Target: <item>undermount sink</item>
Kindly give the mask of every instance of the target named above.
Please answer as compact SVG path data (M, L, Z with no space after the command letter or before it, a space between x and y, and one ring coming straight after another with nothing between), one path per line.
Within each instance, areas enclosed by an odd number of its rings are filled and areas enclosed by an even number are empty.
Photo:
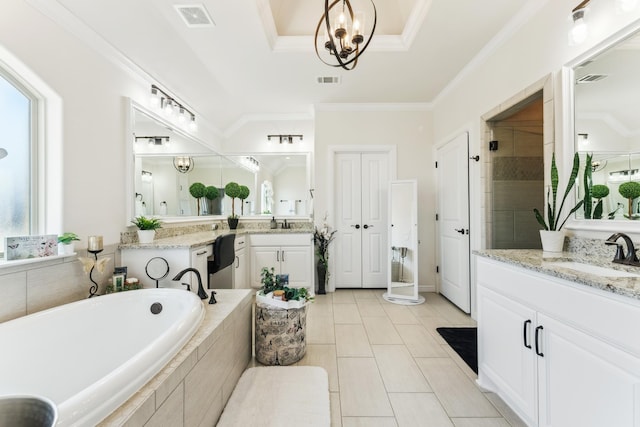
M604 277L640 277L640 274L638 274L617 270L610 268L596 266L594 265L570 261L565 261L561 262L552 262L545 264L548 266L552 266L570 269L580 272Z

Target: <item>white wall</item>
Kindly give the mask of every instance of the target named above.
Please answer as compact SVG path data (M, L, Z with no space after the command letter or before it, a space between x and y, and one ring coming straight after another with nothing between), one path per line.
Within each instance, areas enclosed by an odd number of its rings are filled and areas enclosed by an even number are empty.
M329 213L329 223L333 226L333 212L329 212L330 198L333 193L329 187L329 145L397 145L397 179L418 179L418 189L419 253L420 266L419 281L420 286L435 286L435 198L434 189L435 171L432 147L432 127L431 114L426 106L404 105L375 106L375 108L352 106L352 110L347 115L342 107L336 110L326 106L320 106L316 112L315 153L315 180L314 207L316 223L321 224L325 214Z

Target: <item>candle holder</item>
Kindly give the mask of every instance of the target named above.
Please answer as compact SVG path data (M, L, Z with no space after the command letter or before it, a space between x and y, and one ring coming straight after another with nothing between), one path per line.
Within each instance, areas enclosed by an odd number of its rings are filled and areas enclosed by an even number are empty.
M97 294L98 288L98 283L93 279L92 275L97 264L98 257L98 253L102 252L104 250L102 249L97 249L93 250L89 249L88 252L93 254L95 259L95 261L92 266L89 275L90 279L93 284L90 288L90 291L89 298L99 294Z

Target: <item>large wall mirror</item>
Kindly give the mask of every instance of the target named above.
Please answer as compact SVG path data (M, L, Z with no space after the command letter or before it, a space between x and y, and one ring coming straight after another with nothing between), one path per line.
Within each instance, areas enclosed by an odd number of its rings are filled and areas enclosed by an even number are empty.
M249 188L250 195L241 202L237 198L235 204L236 214L246 216L265 217L272 216L309 218L312 214L310 183L310 155L306 153L271 153L222 155L213 151L202 142L175 128L157 116L134 104L132 111L133 151L131 209L130 217L142 215L157 216L174 221L196 220L204 216L227 216L231 214L231 199L224 194L225 185L232 181ZM214 189L206 192L211 196L217 193L217 197L195 199L189 190L195 182Z
M640 121L637 117L638 103L640 96L640 36L627 29L626 34L617 36L600 46L596 47L588 57L579 59L577 64L568 70L570 86L573 92L574 132L574 150L580 154L581 165L577 182L576 198L581 201L588 190L592 194L591 210L583 208L576 212L576 219L568 226L572 228L636 230L640 230L640 223L630 222L640 218L640 141ZM584 175L588 169L592 176L591 189L585 184ZM587 165L587 155L593 156Z

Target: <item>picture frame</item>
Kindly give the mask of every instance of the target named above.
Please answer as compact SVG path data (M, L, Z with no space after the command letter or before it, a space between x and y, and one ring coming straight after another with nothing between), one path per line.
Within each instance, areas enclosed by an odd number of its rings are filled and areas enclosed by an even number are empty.
M278 283L283 286L288 286L289 284L289 274L277 274L276 277L276 283Z

